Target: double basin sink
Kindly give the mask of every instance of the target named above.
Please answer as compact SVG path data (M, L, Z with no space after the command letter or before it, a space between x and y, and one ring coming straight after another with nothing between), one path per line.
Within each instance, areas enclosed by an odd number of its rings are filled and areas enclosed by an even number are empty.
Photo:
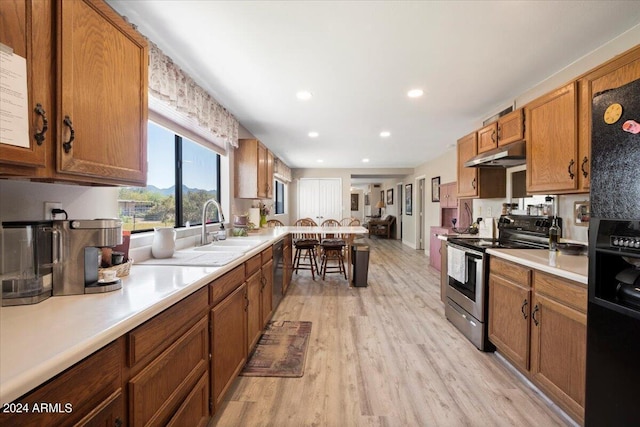
M140 264L151 265L162 265L203 266L221 267L240 257L250 250L254 248L262 242L259 240L252 240L241 238L235 238L218 241L205 245L181 250L174 253L173 257L162 259L151 259Z

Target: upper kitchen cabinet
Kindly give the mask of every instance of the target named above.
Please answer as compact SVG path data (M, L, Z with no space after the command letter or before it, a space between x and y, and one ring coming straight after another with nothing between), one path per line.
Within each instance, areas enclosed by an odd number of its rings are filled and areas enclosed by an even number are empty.
M466 162L477 154L478 148L478 137L476 132L474 132L458 140L457 145L457 182L458 198L496 198L505 197L506 193L506 169L502 168L472 168L464 166Z
M616 88L636 80L640 78L640 45L596 68L578 79L579 118L578 116L579 129L578 140L579 159L580 167L578 171L579 187L580 191L589 191L590 183L590 153L591 141L592 99L594 95L606 90Z
M48 121L52 118L51 97L48 91L48 78L41 79L37 71L43 71L45 76L53 74L51 68L53 52L42 47L51 48L47 42L51 39L51 25L46 25L47 17L51 16L47 5L38 1L9 0L0 2L0 41L7 49L6 55L12 54L25 58L26 62L29 115L29 138L27 148L8 144L4 136L0 137L0 165L2 173L12 173L19 174L26 171L19 166L36 167L46 167L46 146L51 143L52 137L48 127ZM30 23L42 21L44 25L34 25Z
M49 129L44 135L45 162L29 163L24 156L17 160L14 154L3 145L0 154L0 174L7 176L20 175L39 180L58 180L86 184L127 185L144 185L146 181L147 74L148 53L146 40L119 15L101 0L61 1L15 1L1 4L4 19L6 9L12 9L13 16L19 16L18 12L24 10L25 34L30 109L32 113L30 135L38 144L36 133L42 133L46 121L38 110L45 110ZM6 26L2 25L2 43L14 45L21 26Z
M518 109L499 118L498 121L490 124L477 131L478 139L478 153L483 153L504 145L523 140L524 138L524 115L522 109Z
M234 154L235 176L235 198L248 198L252 199L261 198L273 198L273 171L274 159L273 155L261 142L256 139L240 139L239 145Z
M579 166L577 162L578 150L577 123L577 83L573 82L531 102L525 106L525 114L527 118L526 141L527 163L527 193L543 193L543 194L576 192L578 185L578 175Z

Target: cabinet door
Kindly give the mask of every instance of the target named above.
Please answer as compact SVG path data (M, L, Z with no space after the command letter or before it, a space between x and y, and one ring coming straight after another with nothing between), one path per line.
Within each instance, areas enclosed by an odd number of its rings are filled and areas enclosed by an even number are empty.
M592 104L592 99L595 94L609 89L616 88L636 80L640 78L640 47L637 47L590 72L578 81L579 87L579 161L580 165L579 174L580 190L588 191L590 187L590 160L591 136Z
M263 265L262 270L261 311L261 332L271 317L273 312L273 272L273 260L269 260Z
M584 416L586 365L586 314L555 301L542 295L536 294L533 301L534 306L532 314L531 374L534 382L555 399L566 410L582 424Z
M440 250L441 261L440 280L440 298L443 303L446 303L446 288L448 284L448 266L447 241L441 241Z
M183 426L196 427L204 427L208 425L209 419L209 382L208 375L204 374L200 379L191 392L179 407L175 414L167 424L166 427L179 427Z
M93 411L84 418L74 425L74 427L119 427L123 426L126 419L124 407L124 398L120 389L107 399Z
M527 157L527 191L533 193L568 192L576 190L578 185L577 175L579 167L577 156L577 106L576 83L573 82L533 101L524 108L528 123L526 143Z
M144 185L146 181L147 78L148 56L146 41L138 33L105 3L96 0L58 1L59 12L58 33L58 65L59 91L57 169L59 173L88 177L105 178L112 182Z
M211 369L211 394L215 410L219 407L226 392L246 362L247 351L246 346L247 341L246 314L246 284L244 283L211 310L211 346L212 350Z
M258 168L257 179L257 185L258 191L257 196L260 198L267 198L267 189L268 185L267 180L267 149L263 145L259 143L257 147Z
M265 170L266 178L265 176L266 184L266 198L273 199L273 184L274 158L273 153L266 149L266 166Z
M477 135L475 132L458 140L457 147L457 193L458 197L477 197L478 193L478 168L468 168L464 167L464 163L477 154Z
M262 277L260 269L246 280L247 290L247 297L248 301L247 314L247 351L250 353L257 342L260 336L262 329L261 322L262 324L261 307L261 299Z
M498 146L498 130L497 123L493 123L484 127L477 132L478 138L478 146L477 150L479 154L480 153L492 150Z
M437 236L437 234L443 232L444 229L440 227L430 227L430 249L429 253L430 263L431 266L439 272L441 268L441 240Z
M28 146L8 145L9 140L0 139L0 164L35 167L45 167L46 146L52 143L51 133L43 131L46 122L53 117L52 103L47 91L51 83L50 79L53 50L50 37L51 33L51 4L47 2L24 0L2 0L0 4L0 43L12 49L14 55L25 58L26 62L28 101ZM0 173L13 173L13 169L6 169L2 167ZM50 73L41 75L37 71L43 68ZM37 139L36 134L40 135Z
M498 140L498 146L501 146L509 144L513 142L524 140L524 116L523 109L518 109L514 111L500 118L499 117L497 130Z
M489 318L488 329L490 341L513 363L519 368L525 371L529 368L530 322L529 322L531 299L531 292L529 288L524 287L491 273L489 280Z

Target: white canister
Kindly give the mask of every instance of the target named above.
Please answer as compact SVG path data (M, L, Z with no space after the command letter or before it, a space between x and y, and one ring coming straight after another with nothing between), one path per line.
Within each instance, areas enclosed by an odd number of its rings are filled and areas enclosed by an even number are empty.
M154 229L154 235L151 250L154 258L169 258L173 256L175 249L176 230L172 227L159 227Z
M258 208L250 208L249 211L249 222L253 224L256 228L261 226L260 225L260 209Z

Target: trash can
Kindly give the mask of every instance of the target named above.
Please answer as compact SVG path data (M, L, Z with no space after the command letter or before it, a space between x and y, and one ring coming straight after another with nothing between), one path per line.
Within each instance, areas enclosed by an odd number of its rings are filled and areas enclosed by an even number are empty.
M358 287L367 287L369 255L369 246L362 244L356 244L351 246L352 281L353 286Z

